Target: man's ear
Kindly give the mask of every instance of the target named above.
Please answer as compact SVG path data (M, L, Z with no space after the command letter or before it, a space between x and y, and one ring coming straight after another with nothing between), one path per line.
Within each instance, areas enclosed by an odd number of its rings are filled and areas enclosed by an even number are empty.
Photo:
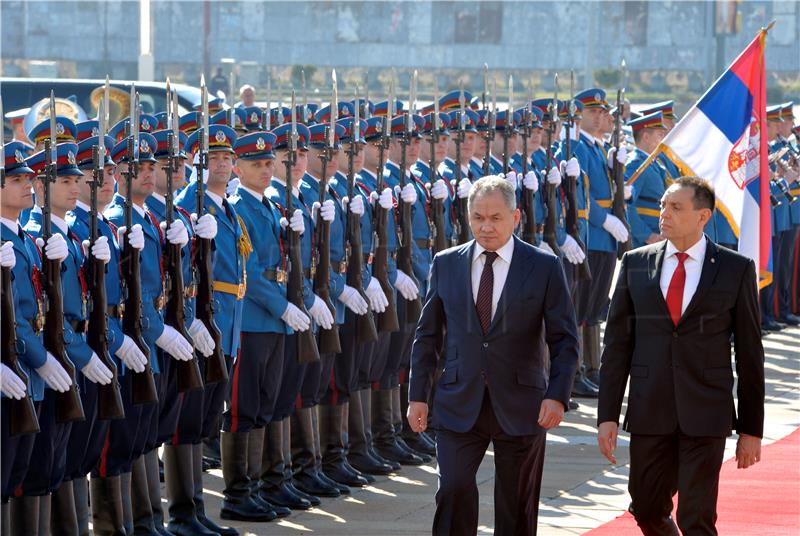
M709 222L713 215L713 211L710 211L712 210L705 208L707 209L702 209L700 213L701 221L702 222L704 227Z

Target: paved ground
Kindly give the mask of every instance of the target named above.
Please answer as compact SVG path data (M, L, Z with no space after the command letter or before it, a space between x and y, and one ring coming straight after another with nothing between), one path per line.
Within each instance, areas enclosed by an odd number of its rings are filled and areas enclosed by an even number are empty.
M618 450L618 467L611 466L599 455L595 440L596 402L582 400L580 410L568 414L564 424L548 435L547 452L543 481L539 535L580 534L616 517L627 507L627 435L621 435ZM307 534L361 536L428 534L434 511L433 498L436 488L436 467L432 465L416 468L404 468L399 474L379 478L375 485L355 492L350 497L324 500L322 507L295 514L283 521L261 524L234 524L243 534L296 535ZM800 329L796 328L765 337L767 385L767 410L765 443L779 439L800 425ZM493 519L492 499L493 481L492 451L487 454L478 474L481 497L480 534L493 534ZM221 473L213 470L206 478L207 508L212 515L218 513L222 487ZM730 449L725 458L734 455ZM729 441L729 449L736 441Z

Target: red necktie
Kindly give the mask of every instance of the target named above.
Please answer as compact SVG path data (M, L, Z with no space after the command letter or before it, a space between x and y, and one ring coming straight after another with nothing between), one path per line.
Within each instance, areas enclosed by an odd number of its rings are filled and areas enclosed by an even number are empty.
M677 326L682 314L682 306L686 275L684 261L688 258L688 254L683 252L678 252L674 254L678 260L678 264L673 274L667 291L666 300L667 306L674 325Z
M492 264L498 256L497 252L488 251L484 251L485 261L480 281L476 305L478 315L484 335L487 332L491 323L493 290L493 281L494 281Z

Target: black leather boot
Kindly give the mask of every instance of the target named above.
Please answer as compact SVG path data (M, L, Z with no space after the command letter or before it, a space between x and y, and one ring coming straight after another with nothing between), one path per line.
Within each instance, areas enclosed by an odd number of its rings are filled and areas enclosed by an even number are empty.
M133 462L131 474L131 489L130 487L132 515L134 528L133 534L157 534L153 520L153 511L150 502L145 459L145 455L141 455Z
M322 451L321 436L324 432L323 425L320 421L320 413L329 411L321 406L316 406L311 413L312 421L312 429L314 433L315 472L319 479L338 490L341 495L349 495L351 491L349 486L337 482L326 475L322 469Z
M126 536L124 522L120 476L114 476L103 478L90 478L90 491L93 532L95 536Z
M52 493L51 502L51 514L50 533L54 535L76 535L79 533L78 522L76 514L75 501L73 490L72 480L62 482L55 492Z
M272 521L277 516L269 512L253 501L250 495L250 486L247 471L247 451L250 432L222 432L220 441L222 456L222 467L225 484L223 505L221 511L221 518L234 520L254 522Z
M218 525L214 521L207 517L204 506L203 481L202 459L203 457L203 443L191 445L192 449L192 464L193 499L195 515L198 521L207 529L222 536L238 536L239 532L235 529Z
M178 536L212 536L219 534L208 530L196 518L193 497L194 493L193 472L193 450L191 444L182 444L176 445L164 444L164 466L169 518L167 529L172 533Z
M157 534L164 536L173 536L169 530L164 527L164 513L161 504L161 484L162 480L161 471L161 464L157 448L144 454L145 466L147 474L147 486L152 512L153 525Z
M338 488L321 479L317 470L315 437L317 433L315 429L315 421L311 415L317 412L317 407L296 409L291 419L294 433L292 435L292 458L293 484L299 491L316 497L340 497Z
M390 465L380 463L369 454L367 434L365 424L362 393L366 391L356 391L351 394L349 403L348 420L348 444L347 457L348 463L360 472L375 475L387 475L394 471Z
M292 431L291 430L291 418L287 418L282 421L283 431L283 437L282 435L283 445L282 450L284 462L284 482L289 491L306 500L313 506L319 506L322 500L317 496L308 494L299 490L294 486L293 477L294 472L293 467L291 444Z
M73 479L72 483L75 505L75 509L78 527L78 534L81 536L89 536L89 503L88 480L84 475Z
M344 435L344 423L347 419L346 405L326 405L321 407L322 412L320 416L322 452L322 470L325 475L336 482L351 487L363 487L369 483L366 479L350 470L346 461Z
M287 507L293 510L306 510L312 508L310 502L293 492L287 484L288 482L287 474L285 470L284 445L283 437L284 429L283 421L275 421L268 424L264 451L262 458L260 485L259 495L268 502L275 505Z
M23 496L19 497L14 497L10 499L10 514L11 536L29 536L32 534L37 534L39 526L39 516L40 496Z
M250 484L251 496L252 500L263 509L274 513L277 518L283 518L291 515L291 509L285 507L272 504L263 498L259 492L261 483L261 471L265 438L265 428L261 428L251 430L248 441L248 476Z
M134 527L132 505L132 471L120 474L120 486L122 498L123 518L123 524L127 535L134 535Z

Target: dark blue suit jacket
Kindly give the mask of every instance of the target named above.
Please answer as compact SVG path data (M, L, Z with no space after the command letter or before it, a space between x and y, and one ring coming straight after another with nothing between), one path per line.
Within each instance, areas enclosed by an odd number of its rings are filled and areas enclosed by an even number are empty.
M410 382L410 400L428 402L437 361L437 340L444 340L445 368L437 386L433 412L435 427L460 432L470 431L480 412L485 389L489 390L494 413L504 432L515 437L543 432L537 423L541 401L546 398L560 401L567 407L578 360L578 343L574 309L561 264L557 258L514 237L514 252L505 285L487 334L483 335L472 294L471 269L475 241L436 254L432 268L430 284L412 348Z

